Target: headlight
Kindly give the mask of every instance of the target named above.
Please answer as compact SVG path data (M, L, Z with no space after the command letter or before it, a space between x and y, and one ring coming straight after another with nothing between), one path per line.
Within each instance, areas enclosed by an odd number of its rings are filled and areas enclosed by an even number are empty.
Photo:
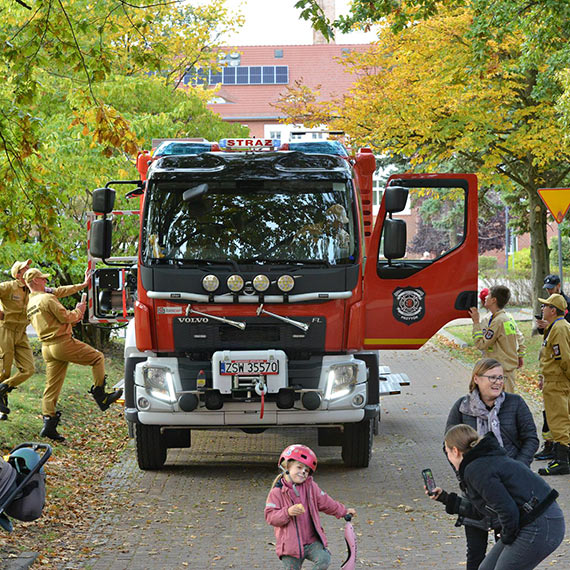
M229 290L235 293L239 292L244 286L244 279L239 275L231 275L227 280L227 286Z
M219 286L219 278L215 275L211 274L205 276L202 281L202 285L205 290L209 292L213 292L217 290Z
M265 275L262 274L255 276L252 283L255 290L259 292L264 292L269 288L270 284L270 279Z
M325 398L330 400L342 397L350 393L357 381L358 371L358 366L355 364L342 364L344 365L332 366L329 370Z
M280 276L277 282L278 287L282 292L286 293L292 290L294 286L294 279L292 276L288 275L283 275L281 276Z
M148 393L155 398L167 402L172 403L176 401L176 396L173 383L173 377L170 368L155 366L147 366L143 368L143 374L145 387Z

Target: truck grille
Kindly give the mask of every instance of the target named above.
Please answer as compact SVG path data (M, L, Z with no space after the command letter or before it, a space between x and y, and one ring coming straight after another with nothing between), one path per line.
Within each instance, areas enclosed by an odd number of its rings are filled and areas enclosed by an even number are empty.
M248 325L245 332L247 336L248 341L261 341L275 342L280 340L280 332L279 328L274 326ZM219 339L223 342L243 341L244 332L233 327L226 327L228 326L219 328Z
M175 350L188 353L213 352L220 350L239 350L276 349L320 353L324 352L326 328L326 319L322 317L295 317L295 320L309 324L309 329L305 332L290 324L278 321L272 318L241 317L226 316L230 319L247 323L244 331L233 326L205 318L194 321L186 317L173 318L173 333Z

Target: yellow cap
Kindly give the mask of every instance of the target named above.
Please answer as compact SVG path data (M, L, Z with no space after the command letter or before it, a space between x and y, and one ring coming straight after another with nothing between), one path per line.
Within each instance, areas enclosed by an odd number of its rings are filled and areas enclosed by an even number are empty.
M17 277L18 272L25 268L29 267L32 261L31 259L28 259L24 261L17 261L12 265L11 270L11 274L13 278Z
M23 277L26 283L28 284L36 278L42 278L49 279L51 275L42 273L39 269L35 268L32 268L27 270Z
M563 296L559 294L552 294L546 299L539 298L538 301L544 304L553 306L562 311L565 311L567 308L567 303Z

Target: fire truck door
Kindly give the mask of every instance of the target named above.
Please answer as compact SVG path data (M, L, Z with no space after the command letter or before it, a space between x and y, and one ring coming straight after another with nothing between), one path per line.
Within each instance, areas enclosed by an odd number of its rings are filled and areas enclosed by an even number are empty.
M477 197L477 178L471 174L445 174L419 175L393 175L386 186L368 249L364 280L365 328L364 349L419 348L445 324L454 318L468 317L468 308L477 304L478 228Z

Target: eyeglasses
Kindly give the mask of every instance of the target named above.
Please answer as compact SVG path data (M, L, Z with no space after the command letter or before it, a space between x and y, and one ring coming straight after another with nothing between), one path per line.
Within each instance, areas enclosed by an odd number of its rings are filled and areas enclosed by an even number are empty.
M479 375L479 376L487 378L491 384L504 382L504 376L502 375Z

